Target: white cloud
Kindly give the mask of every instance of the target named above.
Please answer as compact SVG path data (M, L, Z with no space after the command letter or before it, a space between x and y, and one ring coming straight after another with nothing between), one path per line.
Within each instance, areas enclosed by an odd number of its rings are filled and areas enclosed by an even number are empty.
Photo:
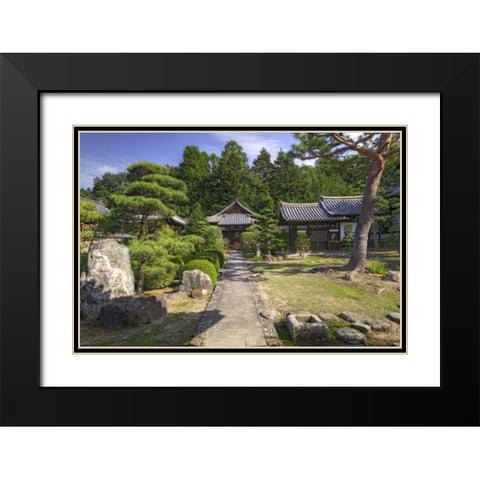
M117 168L110 165L101 165L96 167L97 172L101 175L102 175L108 172L109 173L115 174L119 173L119 170Z

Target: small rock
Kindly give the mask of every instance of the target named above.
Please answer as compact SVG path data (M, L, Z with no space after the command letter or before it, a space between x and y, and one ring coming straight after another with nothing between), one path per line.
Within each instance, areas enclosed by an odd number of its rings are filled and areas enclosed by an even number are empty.
M371 318L365 315L346 311L348 312L341 312L340 317L350 323L367 323L367 321L372 320Z
M165 294L164 297L167 302L167 304L170 304L176 302L184 301L188 298L187 297L186 293L183 291L177 291L177 292Z
M392 327L391 323L389 321L378 319L372 319L370 318L366 320L363 323L369 326L374 330L381 331L387 331L391 329Z
M207 291L197 288L193 288L191 292L191 297L194 298L201 298L203 296L202 291Z
M401 314L397 312L392 312L386 315L386 317L390 320L398 324L400 324L401 320Z
M281 313L275 310L271 310L267 309L266 310L262 310L259 312L261 316L269 320L274 321L275 321L281 318Z
M213 289L211 280L209 276L203 272L199 270L191 270L189 271L184 271L182 277L182 283L184 291L188 294L194 289L207 290L208 293L212 293Z
M397 347L401 346L400 345L400 342L394 342L393 341L392 346Z
M341 340L349 344L356 345L366 345L366 340L364 335L358 331L354 329L346 327L344 327L335 331L334 333L337 339Z
M367 333L371 331L371 327L369 325L362 323L352 323L351 326L351 328L353 328L363 333Z
M320 319L324 320L325 321L333 321L337 320L337 316L331 313L320 312L318 315Z
M387 275L384 278L385 281L397 282L398 284L401 280L401 273L397 271L389 271Z
M357 278L358 280L358 272L354 271L352 271L347 273L346 272L345 278L346 280L355 281Z
M377 290L376 294L379 295L385 291L387 289L383 288L381 288Z

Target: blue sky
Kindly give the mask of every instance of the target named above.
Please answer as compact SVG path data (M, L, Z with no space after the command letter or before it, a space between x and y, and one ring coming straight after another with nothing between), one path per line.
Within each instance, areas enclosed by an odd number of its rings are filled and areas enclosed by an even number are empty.
M123 171L132 163L143 160L175 166L181 162L183 150L186 145L194 145L210 154L214 153L220 155L226 142L230 140L235 140L242 146L249 159L251 165L263 146L268 150L274 160L280 149L288 150L295 141L293 134L286 132L245 132L241 133L229 132L188 132L184 133L140 132L82 132L80 136L80 188L92 187L94 178L101 177L105 172L117 173Z

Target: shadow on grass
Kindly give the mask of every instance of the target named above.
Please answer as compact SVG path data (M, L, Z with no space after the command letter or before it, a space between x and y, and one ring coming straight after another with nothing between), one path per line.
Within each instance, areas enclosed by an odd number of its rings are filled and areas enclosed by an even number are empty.
M146 324L134 327L126 327L113 330L91 325L86 323L81 325L81 346L134 346L138 347L163 346L187 346L192 338L200 322L203 312L178 312L176 313L169 313L162 318L150 324Z

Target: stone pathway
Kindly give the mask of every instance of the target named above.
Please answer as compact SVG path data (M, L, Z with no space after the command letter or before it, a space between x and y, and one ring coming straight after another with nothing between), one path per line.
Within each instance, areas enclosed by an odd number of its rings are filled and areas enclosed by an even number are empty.
M251 275L248 269L242 254L238 253L231 254L203 316L191 345L213 348L267 347L267 343L265 338L264 327L258 313L258 309L256 301L255 287L251 279Z

